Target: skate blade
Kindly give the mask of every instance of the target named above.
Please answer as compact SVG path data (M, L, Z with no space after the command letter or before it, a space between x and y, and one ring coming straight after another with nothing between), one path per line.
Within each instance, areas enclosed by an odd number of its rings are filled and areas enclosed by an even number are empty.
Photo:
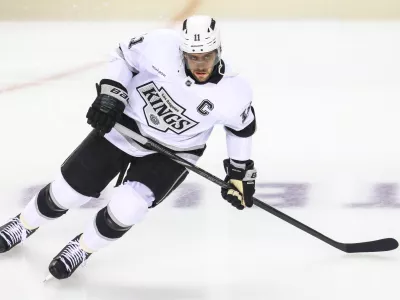
M44 280L43 283L45 283L50 280L54 278L51 274L48 274Z

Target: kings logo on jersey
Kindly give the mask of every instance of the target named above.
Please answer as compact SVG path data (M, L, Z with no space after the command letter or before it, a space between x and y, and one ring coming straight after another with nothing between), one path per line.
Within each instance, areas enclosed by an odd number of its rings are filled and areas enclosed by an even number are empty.
M147 122L149 126L160 131L167 132L169 129L177 134L180 134L196 126L198 123L183 114L187 110L176 103L173 100L163 88L158 89L154 82L150 82L136 88L137 90L145 102L146 104L143 109Z

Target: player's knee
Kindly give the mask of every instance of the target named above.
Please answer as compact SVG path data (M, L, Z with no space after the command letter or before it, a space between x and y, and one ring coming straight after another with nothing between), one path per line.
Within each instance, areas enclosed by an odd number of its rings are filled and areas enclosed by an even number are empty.
M56 218L60 217L64 214L71 208L82 205L91 199L90 197L84 196L74 191L62 177L60 177L53 182L44 187L39 193L37 197L37 207L40 213L46 217L51 218Z
M141 195L140 191L138 191L128 184L124 184L116 188L113 193L110 201L108 205L108 210L110 215L116 222L121 224L121 226L131 226L140 222L143 220L148 211L149 204L147 203L146 198Z
M111 199L108 206L99 211L96 217L96 227L99 233L103 236L110 239L114 239L122 237L133 225L138 223L143 220L148 211L148 204L145 198L142 196L129 185L125 184L116 188L113 192Z

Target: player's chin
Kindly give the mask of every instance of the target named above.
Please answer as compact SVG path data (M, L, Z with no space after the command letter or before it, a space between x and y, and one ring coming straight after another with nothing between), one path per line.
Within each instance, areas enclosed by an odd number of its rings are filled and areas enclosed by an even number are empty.
M199 82L204 82L208 80L210 76L210 73L206 72L195 72L197 71L193 72L193 74Z

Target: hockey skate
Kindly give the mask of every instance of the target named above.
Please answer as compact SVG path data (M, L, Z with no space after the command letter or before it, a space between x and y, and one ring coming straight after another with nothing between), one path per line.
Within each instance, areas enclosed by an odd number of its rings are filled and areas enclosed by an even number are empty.
M52 276L57 279L65 279L71 276L81 264L85 263L86 260L91 254L82 249L79 241L82 234L80 234L72 240L54 257L49 266L49 271ZM46 279L47 280L51 278L50 274Z
M20 219L18 214L17 216L2 226L0 228L0 253L6 252L10 250L14 247L22 242L36 231L38 229L30 230L26 229L23 225Z

